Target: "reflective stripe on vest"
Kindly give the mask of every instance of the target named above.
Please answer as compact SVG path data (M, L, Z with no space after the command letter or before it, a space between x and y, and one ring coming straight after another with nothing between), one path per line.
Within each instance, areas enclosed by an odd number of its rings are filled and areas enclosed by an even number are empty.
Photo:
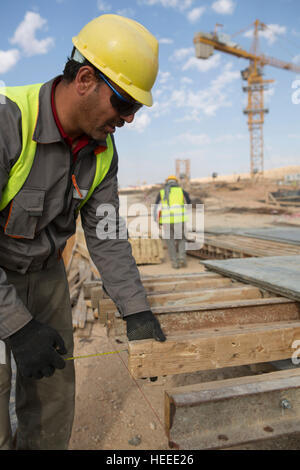
M0 88L0 95L8 98L17 104L21 112L22 118L22 151L17 161L10 170L8 181L2 192L2 197L0 203L0 211L3 210L22 188L31 170L35 157L37 144L33 139L33 135L35 130L39 109L39 94L42 84L17 87L4 87ZM104 178L109 170L113 156L113 146L111 137L109 134L106 140L107 148L104 152L97 154L96 169L94 179L90 189L78 208L77 213L81 209L91 196L94 191Z
M160 219L160 223L164 223L168 224L175 223L184 223L187 219L186 213L184 205L184 196L182 188L178 187L171 187L169 195L169 206L167 200L165 200L165 189L160 190L160 194L162 207Z

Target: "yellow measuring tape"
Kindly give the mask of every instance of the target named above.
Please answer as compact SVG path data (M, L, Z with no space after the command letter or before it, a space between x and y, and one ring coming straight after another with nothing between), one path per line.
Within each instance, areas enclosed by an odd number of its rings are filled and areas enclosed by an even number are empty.
M124 350L108 352L92 354L88 355L76 356L68 358L65 359L65 361L73 360L78 359L93 357L100 356L104 355L113 354L124 352L128 352L127 348L126 350L125 348Z

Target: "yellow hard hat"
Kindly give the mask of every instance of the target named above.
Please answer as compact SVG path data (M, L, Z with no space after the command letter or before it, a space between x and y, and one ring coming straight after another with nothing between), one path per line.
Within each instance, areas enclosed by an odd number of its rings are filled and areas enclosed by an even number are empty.
M144 105L151 106L153 102L151 91L157 75L158 69L158 42L154 36L143 26L135 21L118 15L110 14L106 14L96 18L87 24L72 41L76 49L91 63L133 98Z
M171 175L167 177L166 182L170 180L176 180L178 183L178 179L175 175Z

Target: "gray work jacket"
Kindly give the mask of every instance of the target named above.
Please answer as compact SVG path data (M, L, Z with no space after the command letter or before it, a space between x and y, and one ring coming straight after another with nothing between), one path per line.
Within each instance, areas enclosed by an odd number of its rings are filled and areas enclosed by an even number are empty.
M33 138L37 143L36 155L29 176L22 188L12 202L0 214L0 339L4 339L17 331L33 318L18 296L15 287L7 282L6 270L14 271L22 274L38 271L52 266L59 258L68 238L76 232L76 209L81 202L79 193L75 189L72 183L72 174L76 176L76 181L82 195L86 194L94 179L96 162L94 150L105 142L93 141L80 151L74 164L72 152L62 137L55 122L51 105L51 92L54 79L41 86L39 98L39 113ZM109 171L91 197L81 210L81 219L89 253L99 272L106 291L116 304L123 317L128 315L150 309L128 239L121 238L100 239L97 235L97 225L107 217L107 213L98 208L102 205L109 204L115 209L117 217L117 230L120 222L118 216L119 205L117 176L118 164L118 157L113 137L114 154ZM5 103L0 103L0 197L7 182L10 169L18 159L22 148L22 125L21 112L15 103L7 99Z

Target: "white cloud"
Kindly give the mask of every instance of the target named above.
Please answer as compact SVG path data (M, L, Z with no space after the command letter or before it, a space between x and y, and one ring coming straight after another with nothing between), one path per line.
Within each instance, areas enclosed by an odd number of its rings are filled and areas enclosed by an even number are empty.
M131 18L135 16L135 10L129 7L130 8L126 8L117 10L117 14L122 16L129 17Z
M187 96L187 92L183 89L179 89L181 90L174 90L172 93L170 101L171 102L176 106L179 107L183 107L188 103L186 102Z
M178 108L188 108L190 114L190 110L195 110L199 113L201 112L208 116L215 116L218 109L231 106L232 104L229 98L229 84L240 78L240 72L232 70L232 63L227 63L221 73L217 77L217 78L211 81L210 85L206 88L195 91L192 89L184 87L173 91L169 101ZM185 120L185 116L182 116L181 120ZM198 115L194 113L194 117Z
M300 134L289 134L286 136L290 139L298 139L300 138Z
M191 78L187 77L182 77L181 80L182 83L185 83L189 85L193 83L193 80Z
M107 11L111 10L111 5L105 1L103 0L97 0L97 7L99 11Z
M150 125L151 121L151 120L147 112L140 112L140 113L136 115L134 121L128 127L128 129L139 132L140 133L144 132L145 129Z
M158 82L159 84L163 84L169 82L169 81L171 77L171 76L170 72L164 72L160 71L159 74L158 78Z
M212 138L212 137L207 134L201 133L203 134L194 134L187 132L177 136L177 140L184 141L191 145L203 146L218 143L229 143L243 140L248 138L248 134L240 134L242 133L234 134L225 134L218 136Z
M193 55L194 51L194 48L192 47L188 48L186 48L176 49L174 53L170 56L170 60L173 61L177 62L182 60L191 55Z
M169 7L179 9L180 11L184 11L192 6L194 0L141 0L139 3L145 4L149 6L158 5L160 5L166 8Z
M44 39L39 40L35 37L37 30L44 30L48 22L37 13L33 12L27 12L23 21L19 25L16 30L13 37L10 41L13 44L15 44L21 47L27 56L30 56L42 54L46 54L49 50L54 44L54 40L51 36Z
M211 138L206 134L200 134L196 135L188 132L177 136L179 137L176 138L182 142L185 142L191 145L198 145L196 146L203 145L207 145L211 143Z
M216 0L212 5L212 9L213 7L214 11L220 14L231 14L234 12L235 6L234 2L231 0Z
M199 116L199 111L196 109L190 109L189 112L181 117L175 119L175 122L193 122L193 123L197 122L201 122L201 118Z
M221 61L221 55L219 54L215 54L206 60L202 60L195 57L190 57L184 65L183 64L182 70L185 71L191 69L196 69L201 72L205 72L210 70L219 66Z
M3 74L7 72L16 65L20 57L20 51L16 49L12 49L7 51L1 51L0 49L0 74Z
M202 16L206 9L205 7L197 7L199 8L195 8L188 12L187 15L188 20L192 23L194 23Z
M172 44L174 42L173 39L169 38L161 38L160 40L159 38L159 43L162 44Z
M215 90L219 91L223 89L228 84L237 79L241 78L240 71L236 71L232 70L232 64L231 62L226 64L223 71L217 78L212 81L212 88Z
M168 114L171 108L171 104L169 100L159 102L156 98L156 97L160 96L160 90L158 90L158 93L155 93L155 101L153 105L149 110L154 117L157 118L158 118L167 114Z
M240 133L236 134L226 134L216 137L215 140L216 143L229 143L238 141L242 140L247 139L249 138L248 134L243 134Z
M207 60L202 60L195 57L195 51L193 47L188 48L184 48L178 49L170 56L169 60L179 63L178 62L186 61L182 66L182 70L185 71L191 69L195 69L201 72L205 72L219 66L221 61L221 54L216 53Z
M264 95L265 103L268 104L271 102L271 96L272 98L275 94L275 87L273 83L273 86L268 89L267 88L264 92Z
M300 54L295 56L294 56L292 60L293 63L296 64L300 64Z
M281 26L277 24L270 24L265 26L267 27L261 31L259 31L259 35L260 37L264 37L268 42L271 46L278 38L278 36L283 35L286 33L286 28L285 26ZM244 36L249 38L253 38L254 33L253 30L252 30L245 32Z
M296 31L298 30L292 29L291 34L296 37L300 37L300 32Z

